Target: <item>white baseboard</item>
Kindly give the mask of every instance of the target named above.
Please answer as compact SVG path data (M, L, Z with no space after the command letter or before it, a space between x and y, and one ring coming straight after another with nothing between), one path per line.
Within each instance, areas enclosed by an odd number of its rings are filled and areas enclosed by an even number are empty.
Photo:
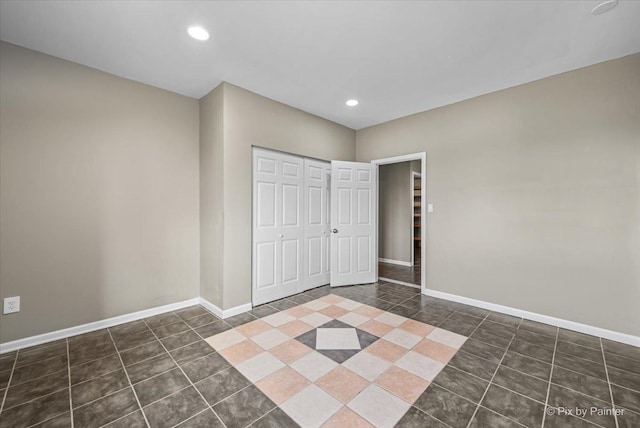
M139 311L110 318L68 328L25 338L3 343L0 344L0 354L57 340L109 327L172 311L199 304L199 298L194 298L188 300Z
M384 277L380 277L377 279L387 282L406 286L419 289L422 287L419 285L393 279Z
M409 267L412 267L413 265L412 263L403 261L396 260L383 258L378 258L379 263L380 262L392 264Z
M226 310L222 309L203 298L195 298L184 301L165 305L64 329L3 343L0 343L0 354L57 340L117 325L199 304L203 306L222 319L250 311L252 307L251 303L240 305ZM423 289L423 294L456 302L470 305L551 325L640 347L640 337L545 315L479 300L433 290ZM381 280L419 288L417 285L380 277Z
M426 295L456 302L470 305L493 311L502 313L567 329L586 334L592 335L635 346L640 347L640 337L624 333L609 330L589 325L523 310L479 300L474 299L429 289L423 289L422 293Z
M224 310L223 310L216 305L201 297L199 299L199 303L220 318L224 319L252 310L253 307L251 303L248 303Z

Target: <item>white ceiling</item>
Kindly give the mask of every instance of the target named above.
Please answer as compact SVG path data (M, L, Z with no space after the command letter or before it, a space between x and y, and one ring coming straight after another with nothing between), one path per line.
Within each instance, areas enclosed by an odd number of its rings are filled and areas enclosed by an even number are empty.
M2 40L195 98L203 97L222 80L356 129L640 51L640 1L621 0L617 8L603 15L594 17L589 11L601 1L579 1L319 2L90 1L0 1L0 36ZM189 38L185 29L193 23L208 28L212 38L204 43ZM351 109L344 104L348 98L359 98L360 106Z

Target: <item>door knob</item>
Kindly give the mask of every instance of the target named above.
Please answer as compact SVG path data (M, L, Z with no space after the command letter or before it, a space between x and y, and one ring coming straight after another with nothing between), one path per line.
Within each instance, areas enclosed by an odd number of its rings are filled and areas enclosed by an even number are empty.
M280 234L280 237L281 239L285 237L284 236L283 234Z
M334 228L331 232L335 234L338 233L338 230Z

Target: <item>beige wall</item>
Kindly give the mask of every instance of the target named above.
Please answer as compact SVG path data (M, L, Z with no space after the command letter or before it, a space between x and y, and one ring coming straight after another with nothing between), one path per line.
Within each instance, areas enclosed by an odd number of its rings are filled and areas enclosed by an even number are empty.
M317 158L363 161L422 151L427 151L427 198L436 208L427 218L427 287L637 335L640 326L640 54L586 68L361 130L357 132L226 83L198 101L4 43L0 44L0 297L22 296L22 312L0 317L0 343L202 295L223 309L231 308L251 301L251 147L255 145Z
M200 100L200 258L201 277L200 292L202 297L219 307L223 308L223 276L224 232L223 199L223 148L224 139L223 85L220 85Z
M224 270L224 310L251 302L251 263L252 149L253 145L326 160L355 160L355 131L345 127L255 94L225 82L224 87Z
M21 313L0 316L0 343L196 297L199 285L198 142L198 101L8 44L0 43L0 264L0 297L21 295Z
M435 212L427 216L427 288L496 303L636 335L640 335L640 53L364 129L357 132L357 161L363 161L422 151L427 153L427 201L435 204Z
M391 164L381 165L378 172L379 190L378 251L378 257L411 263L411 251L413 228L413 214L411 189L412 185L411 162L402 162Z

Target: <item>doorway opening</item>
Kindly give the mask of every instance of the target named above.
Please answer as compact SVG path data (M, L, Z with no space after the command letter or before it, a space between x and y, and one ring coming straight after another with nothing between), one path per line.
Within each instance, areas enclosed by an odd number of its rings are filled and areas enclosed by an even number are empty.
M378 213L377 254L378 280L424 289L426 285L426 253L424 245L426 233L425 227L426 165L426 155L422 153L372 161L377 166L378 188Z

